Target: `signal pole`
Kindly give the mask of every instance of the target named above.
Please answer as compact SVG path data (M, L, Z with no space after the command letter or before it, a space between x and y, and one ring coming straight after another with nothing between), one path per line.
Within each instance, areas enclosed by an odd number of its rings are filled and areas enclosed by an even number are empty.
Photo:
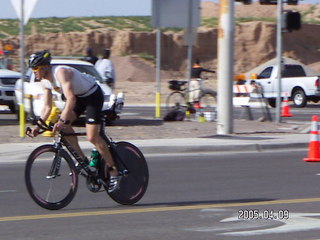
M24 56L24 52L25 48L24 43L24 30L25 10L25 4L24 0L21 0L21 10L20 29L20 68L22 85L21 88L22 88L21 91L22 96L21 103L19 106L19 129L20 137L25 137L25 123L26 125L25 119L24 100L24 79L25 75Z
M234 45L234 0L220 0L219 22L218 35L218 87L217 110L217 134L229 134L233 133L233 105L232 101L233 89L233 85Z
M279 123L281 122L281 93L282 89L281 84L282 71L283 67L282 50L282 35L283 15L283 0L278 0L277 5L277 52L276 54L278 70L277 89L276 108L276 122Z

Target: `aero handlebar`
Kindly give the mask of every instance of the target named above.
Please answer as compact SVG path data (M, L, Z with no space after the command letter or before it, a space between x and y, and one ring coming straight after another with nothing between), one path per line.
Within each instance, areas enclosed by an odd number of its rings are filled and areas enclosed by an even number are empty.
M49 125L42 119L40 117L35 119L30 119L30 121L31 121L33 125L37 125L40 128L39 133L40 134L46 131L51 131L53 130L53 126L49 124ZM25 132L27 136L32 137L31 132L32 131L30 127L27 127Z

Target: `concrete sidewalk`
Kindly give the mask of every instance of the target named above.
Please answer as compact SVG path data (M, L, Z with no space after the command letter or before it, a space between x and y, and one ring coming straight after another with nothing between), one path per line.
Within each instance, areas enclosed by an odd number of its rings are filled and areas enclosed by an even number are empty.
M211 152L222 152L267 151L300 149L307 152L307 149L309 141L309 134L276 134L278 135L252 136L224 135L222 136L216 135L216 136L200 138L153 139L143 140L130 140L128 141L140 148L144 154L183 154ZM37 147L43 144L50 144L50 141L46 142L11 143L0 144L0 159L5 162L16 161L16 159L24 159ZM87 153L93 148L92 144L86 141L80 141L81 148Z
M132 140L131 142L140 148L145 153L190 153L213 152L247 151L263 151L285 149L304 149L308 147L309 138L310 138L308 134L285 134L283 135L253 136L223 135L218 135L204 138L164 139L138 140Z

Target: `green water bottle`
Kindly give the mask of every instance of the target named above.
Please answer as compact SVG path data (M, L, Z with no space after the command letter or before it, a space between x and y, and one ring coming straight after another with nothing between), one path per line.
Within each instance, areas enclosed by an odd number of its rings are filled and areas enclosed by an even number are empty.
M89 166L92 167L97 167L99 162L100 157L100 153L94 148L93 147L91 154L91 156Z

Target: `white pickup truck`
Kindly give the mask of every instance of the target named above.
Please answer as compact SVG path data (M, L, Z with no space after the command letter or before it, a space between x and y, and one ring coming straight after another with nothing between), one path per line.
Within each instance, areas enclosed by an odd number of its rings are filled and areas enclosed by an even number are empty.
M75 68L84 73L89 74L95 77L97 82L101 87L104 93L104 104L102 110L106 116L106 120L113 120L117 119L122 110L124 103L124 97L123 93L113 94L112 89L103 82L102 78L91 63L83 61L72 59L53 59L51 63L53 65L66 65ZM43 90L41 86L39 81L35 81L35 76L29 68L26 75L28 76L24 83L24 108L27 116L33 117L40 116L41 111L44 103L44 97ZM22 101L22 82L20 78L15 85L16 107L18 110L18 106ZM56 106L61 112L64 107L65 103L62 96L59 92L53 91L53 100Z
M296 64L284 64L284 68L282 73L281 84L281 96L284 97L287 93L288 99L293 101L294 105L299 108L305 107L308 101L318 102L320 99L320 76L307 76L306 71L302 65ZM260 73L256 74L251 74L251 79L246 81L249 82L253 80L257 83L261 85L263 89L264 96L269 102L270 106L275 107L277 94L278 69L278 65L271 65L264 68Z

